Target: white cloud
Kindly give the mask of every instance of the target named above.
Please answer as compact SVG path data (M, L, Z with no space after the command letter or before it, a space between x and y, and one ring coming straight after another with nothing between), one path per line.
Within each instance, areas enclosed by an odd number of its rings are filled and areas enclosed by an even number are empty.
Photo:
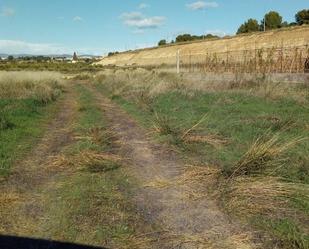
M83 18L79 16L75 16L73 19L73 21L78 22L83 21Z
M150 5L145 3L141 3L138 7L140 9L145 9L150 7Z
M138 29L152 29L157 28L163 25L166 19L165 17L161 16L156 16L148 17L144 16L141 12L131 12L127 13L124 13L120 16L123 21L125 25Z
M1 11L0 15L2 16L6 16L6 17L10 16L14 16L15 14L15 10L11 8L5 7L4 6L1 10Z
M203 10L209 8L216 8L220 5L216 2L209 2L201 1L197 1L186 5L188 9L195 10Z

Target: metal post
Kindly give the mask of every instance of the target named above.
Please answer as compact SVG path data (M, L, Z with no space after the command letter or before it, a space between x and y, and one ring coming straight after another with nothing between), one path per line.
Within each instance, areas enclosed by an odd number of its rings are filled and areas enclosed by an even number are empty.
M181 73L180 72L180 50L177 50L176 57L176 64L177 74Z

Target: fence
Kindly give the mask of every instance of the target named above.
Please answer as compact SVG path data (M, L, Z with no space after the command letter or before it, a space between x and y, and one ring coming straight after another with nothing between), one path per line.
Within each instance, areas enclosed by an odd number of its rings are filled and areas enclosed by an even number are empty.
M212 72L219 73L223 72L242 73L309 73L309 45L304 46L274 48L234 51L227 51L219 53L189 53L185 54L180 51L177 53L176 58L177 71L184 72Z

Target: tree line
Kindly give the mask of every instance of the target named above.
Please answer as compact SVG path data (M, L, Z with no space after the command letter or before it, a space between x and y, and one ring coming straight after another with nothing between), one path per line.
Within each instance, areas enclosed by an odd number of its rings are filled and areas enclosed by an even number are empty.
M283 17L277 12L275 11L271 11L266 14L265 15L263 19L262 19L259 24L258 20L251 18L249 19L240 26L237 32L237 34L248 33L253 32L264 31L282 28L285 27L297 26L305 24L309 24L309 9L305 9L296 13L295 18L295 22L289 23L285 21L283 21Z
M295 18L295 22L290 23L283 21L283 17L276 11L272 11L268 12L260 22L260 24L256 19L250 18L238 28L237 34L247 33L254 32L270 30L286 27L296 26L305 24L309 24L309 9L305 9L296 13ZM169 43L165 39L158 41L158 46L163 46L169 44L184 42L191 41L208 39L217 38L221 38L215 35L209 34L200 36L187 34L182 34L177 36L175 40L173 40Z

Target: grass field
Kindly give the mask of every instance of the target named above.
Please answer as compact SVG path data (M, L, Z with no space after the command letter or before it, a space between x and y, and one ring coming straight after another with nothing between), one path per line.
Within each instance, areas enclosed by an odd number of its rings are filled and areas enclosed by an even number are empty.
M194 199L211 198L229 216L256 232L256 240L263 243L263 248L308 249L309 179L309 135L309 89L307 84L274 84L258 78L256 82L237 81L228 83L216 84L185 80L182 76L142 69L107 69L95 74L84 72L74 76L70 82L63 81L63 74L51 72L0 72L0 151L1 177L6 176L8 187L3 177L3 192L0 199L5 201L1 206L0 214L3 219L0 230L7 231L12 216L16 216L23 226L12 224L13 234L34 234L38 237L115 248L151 248L152 243L181 243L178 236L183 236L182 241L187 241L186 234L164 234L161 242L152 236L160 236L162 223L148 223L137 209L134 199L143 179L135 179L134 170L140 171L139 163L146 162L149 167L159 162L163 168L166 163L156 159L159 152L169 147L183 160L183 166L172 155L168 162L183 168L179 176L170 180L146 182L146 191L152 186L162 188L175 185L190 184ZM34 149L38 140L43 152L35 154L28 172L21 180L34 188L25 187L21 192L14 179L10 181L12 167ZM130 143L138 138L140 149L127 161L122 156L131 151ZM143 132L152 136L156 145L149 145L144 156L141 152L148 143L146 137L140 137L134 132ZM24 214L31 202L36 203L35 209L42 210L38 217ZM130 116L145 128L143 129L130 121ZM133 126L124 139L119 135ZM115 113L119 105L127 114ZM39 140L48 125L48 133L43 140ZM114 103L110 104L102 94L108 96ZM23 172L22 164L14 169ZM116 130L120 122L124 130ZM163 147L151 153L151 148ZM200 240L192 237L193 244ZM227 223L221 222L222 226L228 227ZM168 203L172 206L179 207L174 203ZM121 154L124 147L125 154ZM188 199L189 206L192 200Z
M12 164L26 154L36 140L44 132L44 123L51 118L56 111L57 107L50 104L60 97L64 88L60 73L51 73L9 72L1 72L0 75L0 176L7 175L10 171Z
M152 71L127 70L96 75L96 87L107 94L146 127L154 132L159 141L167 142L177 147L185 159L189 162L193 161L195 165L219 169L213 177L215 183L209 187L211 193L217 197L226 212L246 223L249 222L264 235L264 244L272 249L274 245L281 248L309 248L308 226L309 198L308 188L309 180L309 160L308 156L309 146L308 133L309 129L308 90L308 85L273 85L268 82L241 84L234 83L215 87L210 85L196 84L191 84L171 74L161 73L156 73Z

